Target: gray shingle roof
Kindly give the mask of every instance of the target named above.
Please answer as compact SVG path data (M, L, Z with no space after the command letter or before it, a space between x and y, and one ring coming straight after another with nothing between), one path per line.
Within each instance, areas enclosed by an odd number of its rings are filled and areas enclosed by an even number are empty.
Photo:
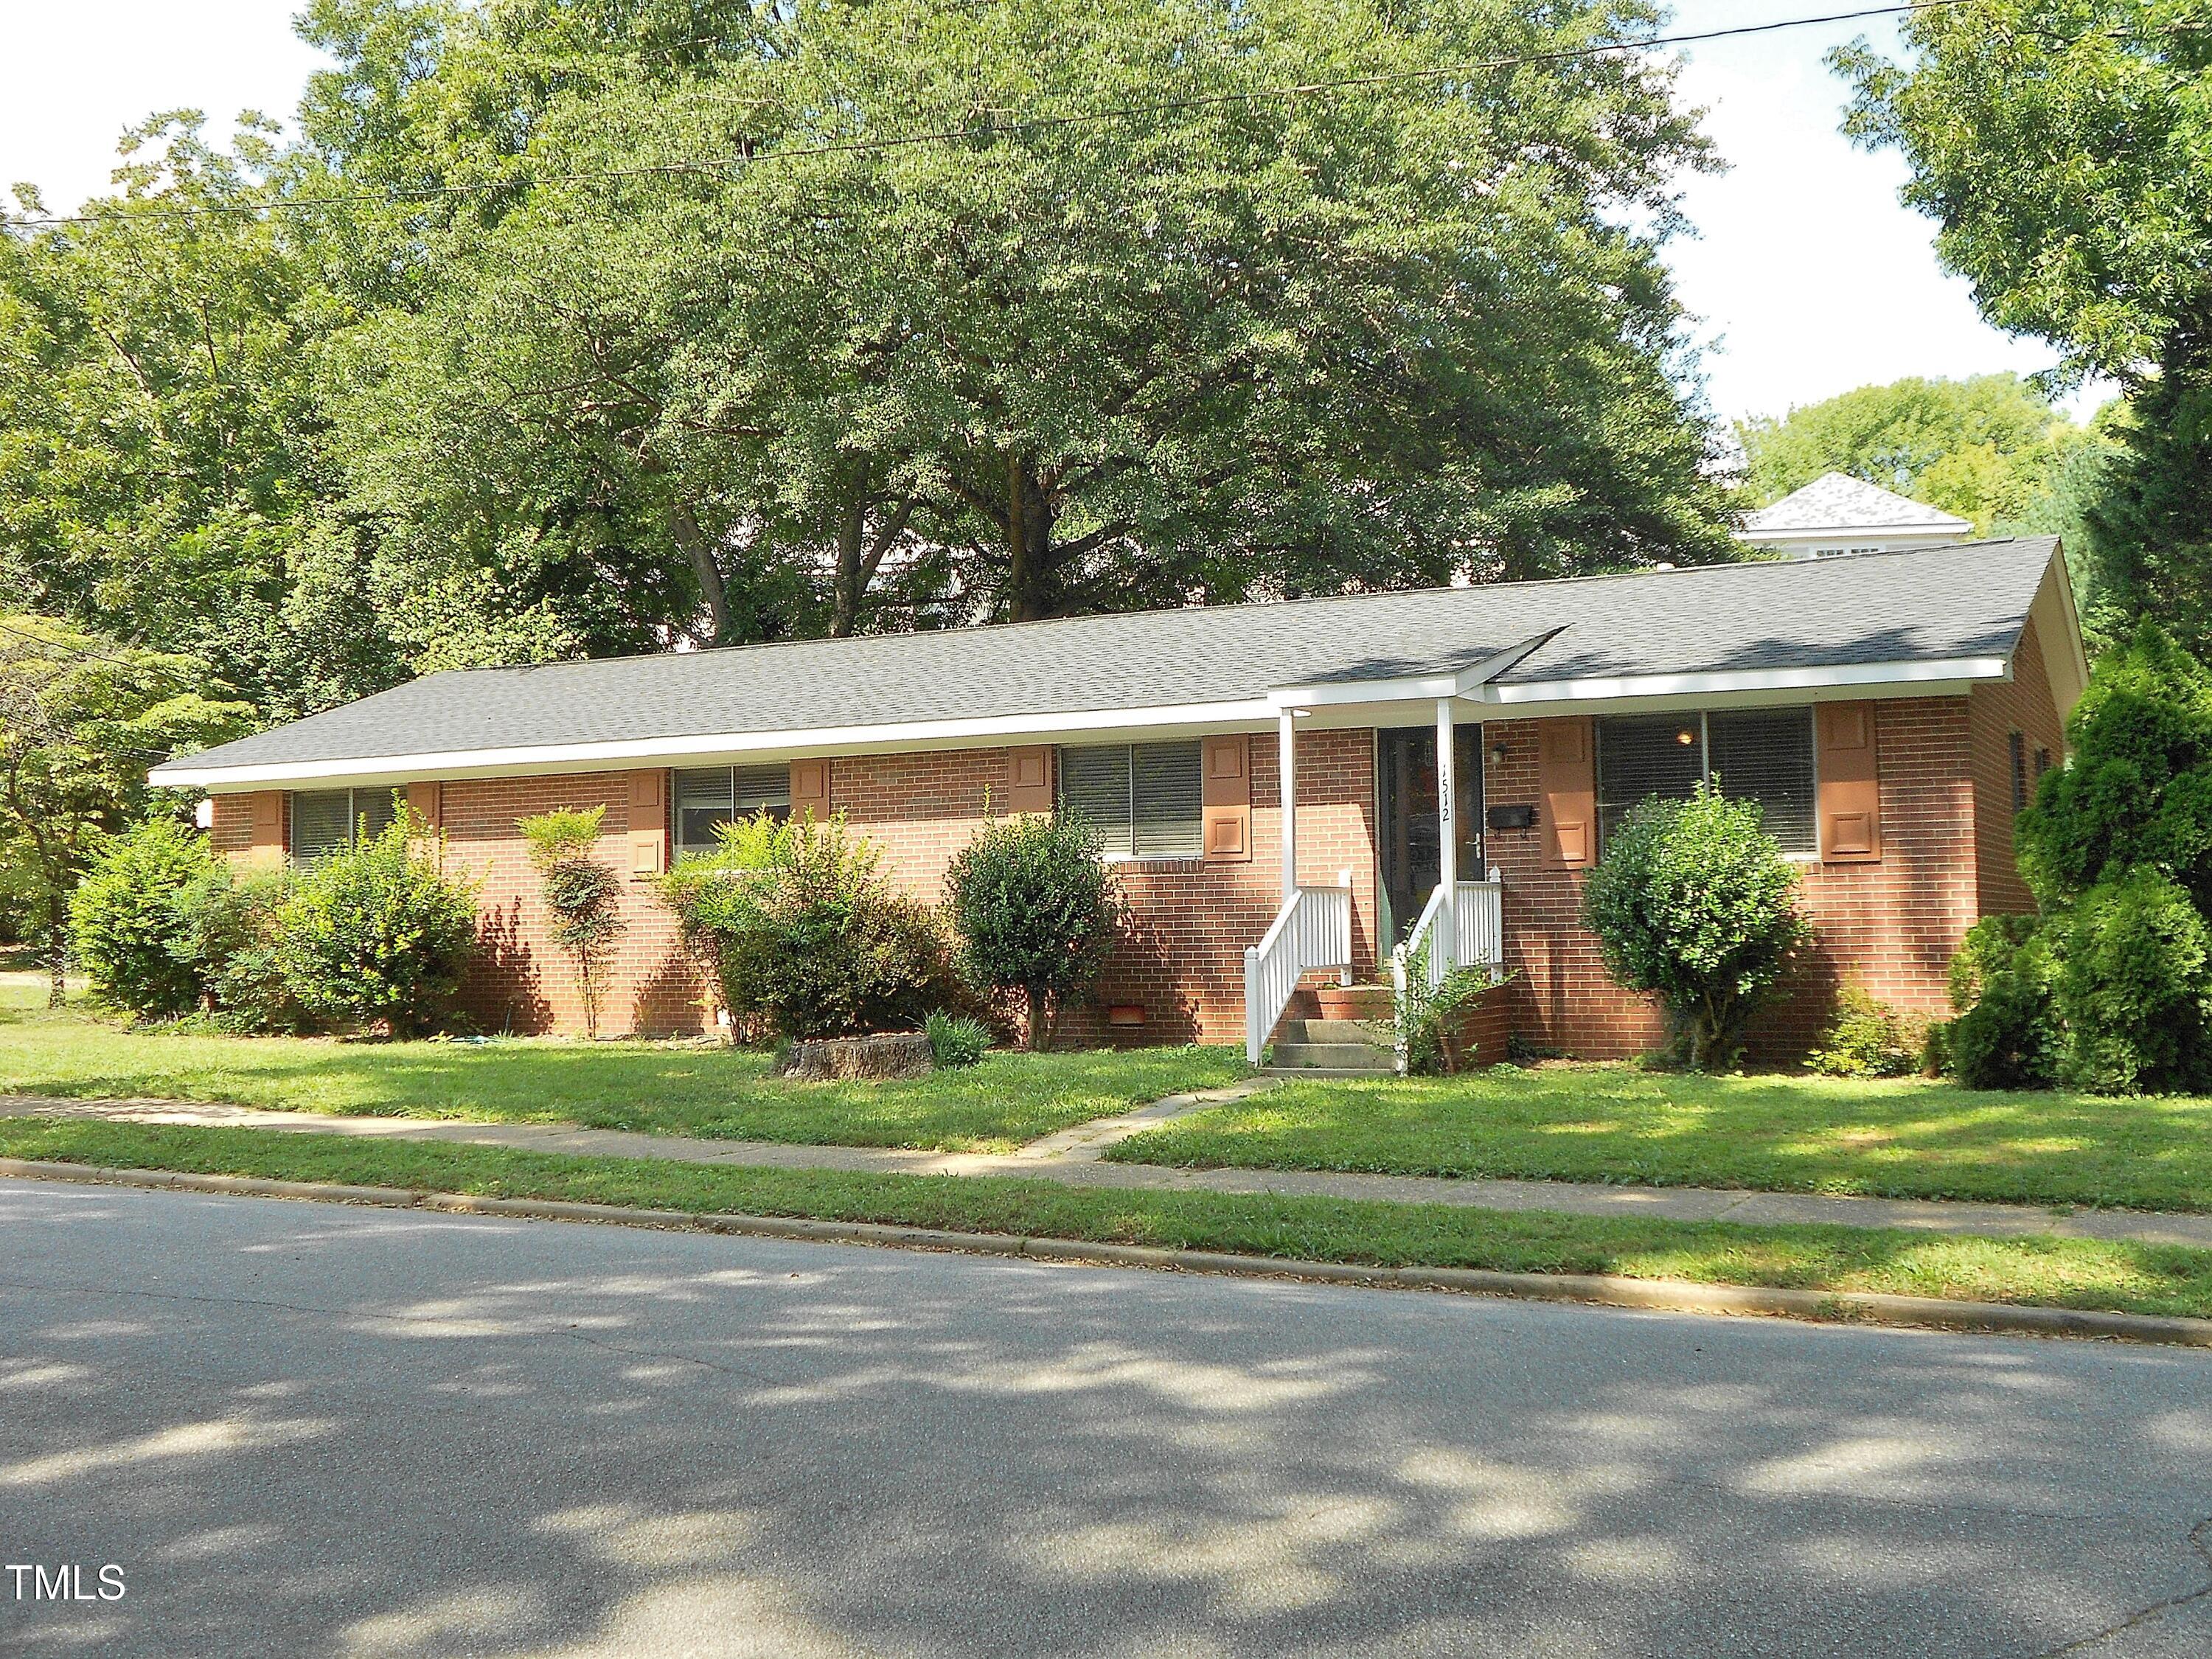
M269 766L584 744L739 736L932 721L1158 708L1254 699L1275 688L1453 673L1534 644L1498 682L1869 664L2009 654L2057 544L2043 537L1816 562L1761 562L1622 575L1087 617L1031 623L434 674L345 706L180 761L187 768Z
M1771 533L1847 530L1941 530L1954 533L1971 528L1970 521L1843 473L1831 471L1746 518L1746 532Z

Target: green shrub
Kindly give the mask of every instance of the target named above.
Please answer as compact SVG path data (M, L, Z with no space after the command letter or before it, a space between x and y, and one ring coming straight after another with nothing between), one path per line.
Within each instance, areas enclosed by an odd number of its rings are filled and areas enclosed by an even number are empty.
M2138 867L2153 869L2186 888L2201 913L2212 908L2212 674L2148 620L2129 642L2104 653L2069 720L2069 763L2044 776L2033 807L2018 818L2014 832L2021 868L2046 911L2056 909L2094 886L2118 880Z
M1946 1026L1942 1044L1948 1071L1963 1085L1977 1089L2045 1088L2056 1082L2063 1046L2054 996L2057 967L2048 935L2034 917L1985 917L1967 933L1950 966L1950 995L1957 1017Z
M1698 1071L1734 1061L1746 1022L1807 932L1793 905L1797 874L1765 827L1759 806L1702 785L1687 801L1650 798L1630 811L1609 836L1603 857L1585 884L1582 918L1597 936L1607 970L1622 986L1658 997L1670 1025L1669 1056Z
M842 821L777 823L764 816L723 827L717 854L679 866L661 888L692 948L714 969L732 1017L791 1041L921 1026L927 1012L957 994L948 966L949 947L941 922L921 904L889 888L873 847L847 836Z
M934 1064L944 1070L971 1066L980 1062L991 1047L992 1035L988 1027L971 1017L937 1010L930 1012L924 1024Z
M974 983L992 991L1019 994L1024 1003L1028 1044L1032 1050L1047 1048L1060 1011L1094 985L1110 953L1122 916L1117 888L1103 859L1103 840L1078 816L1064 813L996 819L986 824L953 860L945 877L948 907L959 943L959 966Z
M289 868L239 871L227 860L219 860L173 896L172 951L204 987L218 1028L240 1033L297 1032L313 1029L315 1018L292 993L275 947L282 915L292 888Z
M1398 1012L1399 1036L1405 1048L1407 1073L1415 1075L1443 1075L1452 1072L1443 1034L1463 1016L1470 1004L1498 981L1488 968L1464 967L1451 969L1432 993L1428 988L1425 954L1410 962L1406 995Z
M2067 1035L2062 1076L2074 1086L2104 1093L2199 1091L2212 1085L2212 933L2184 888L2151 869L2138 869L2122 879L2093 887L2075 902L2066 922L2057 998Z
M620 880L613 868L595 855L606 810L603 805L588 810L560 809L517 820L532 865L539 875L542 898L550 915L550 938L569 957L589 1037L598 1034L608 952L626 927L619 913Z
M173 1017L194 1010L204 1000L207 982L173 947L179 926L173 902L179 892L212 875L217 863L203 836L173 819L157 817L109 838L76 890L71 906L74 950L99 999L141 1016Z
M1905 1016L1855 985L1847 985L1839 996L1835 1018L1807 1061L1809 1069L1828 1075L1856 1078L1885 1078L1911 1075L1921 1070L1927 1048L1927 1022Z
M472 888L442 874L436 862L413 844L424 830L404 811L384 832L327 858L298 878L279 918L275 953L283 980L301 1005L322 1018L385 1024L395 1036L410 1036L434 1028L446 1016L475 944L475 906Z

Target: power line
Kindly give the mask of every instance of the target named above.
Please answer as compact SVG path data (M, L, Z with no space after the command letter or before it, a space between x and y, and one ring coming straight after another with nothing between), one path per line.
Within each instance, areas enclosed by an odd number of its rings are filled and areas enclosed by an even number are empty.
M1977 3L1973 0L1907 0L1902 3L1555 51L1512 55L1428 69L1381 72L1238 92L1225 92L1144 104L789 147L708 160L534 175L476 184L431 185L409 190L191 206L139 205L120 212L0 217L0 225L31 228L302 211L353 206L399 207L444 198L483 195L514 187L719 173L768 162L894 149L1110 122L1243 103L1306 97L1371 87L1450 79L1504 69L1547 64L1832 24L1941 10Z

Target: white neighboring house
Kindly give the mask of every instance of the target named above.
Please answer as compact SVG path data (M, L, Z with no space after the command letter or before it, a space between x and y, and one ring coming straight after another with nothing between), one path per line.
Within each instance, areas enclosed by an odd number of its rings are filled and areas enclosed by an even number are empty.
M1973 534L1971 522L1842 473L1832 471L1747 517L1736 538L1788 558L1826 558L1853 554L1893 551L1957 542Z

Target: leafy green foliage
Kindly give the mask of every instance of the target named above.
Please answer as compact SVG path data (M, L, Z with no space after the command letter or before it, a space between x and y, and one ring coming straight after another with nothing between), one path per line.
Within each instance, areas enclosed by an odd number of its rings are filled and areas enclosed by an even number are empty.
M2129 642L2101 657L2068 723L2070 763L2044 776L2033 809L2019 817L2014 834L2022 870L2045 908L2059 908L2097 884L2118 878L2137 866L2152 869L2186 887L2201 909L2212 905L2212 675L2154 624L2145 622Z
M1415 1076L1446 1075L1454 1072L1444 1033L1462 1018L1474 1000L1498 983L1487 969L1464 967L1452 969L1432 992L1429 988L1425 962L1412 963L1403 1003L1398 1011L1399 1039L1404 1047L1407 1073Z
M1095 983L1111 951L1122 915L1118 888L1103 860L1101 837L1079 815L1062 813L996 819L984 825L947 868L945 890L963 971L974 983L997 991L1019 994L1024 1000L1027 1042L1032 1050L1048 1048L1060 1012Z
M202 977L173 950L178 896L214 872L214 860L204 837L171 817L152 818L106 841L71 899L73 946L97 998L139 1015L161 1017L181 1015L199 1005L204 988Z
M1657 996L1669 1020L1676 1056L1695 1071L1731 1063L1747 1021L1808 930L1794 908L1797 876L1763 822L1759 807L1702 786L1686 802L1648 798L1620 820L1584 888L1582 918L1596 935L1609 974L1626 988Z
M2195 646L2212 641L2212 549L2203 533L2209 398L2212 398L2212 333L2205 326L2203 250L2212 241L2212 109L2197 92L2207 63L2201 16L2172 0L1978 0L1975 5L1924 9L1899 24L1907 58L1887 62L1860 40L1832 59L1857 88L1845 130L1863 143L1897 148L1911 169L1904 198L1938 221L1938 252L1948 267L1970 279L1984 315L2004 332L2039 336L2063 353L2065 379L2099 374L2116 380L2137 404L2122 431L2125 444L2087 504L2084 570L2093 580L2086 611L2096 636L2119 637L2136 616L2157 616Z
M1857 389L1789 412L1785 418L1759 417L1738 424L1752 489L1762 501L1771 502L1830 471L1840 471L1972 520L1978 533L2070 529L2071 498L2058 501L2078 453L2110 454L2112 440L2068 422L2045 395L2008 373L1953 380L1912 378Z
M1985 917L1968 931L1950 967L1950 996L1958 1016L1946 1029L1943 1049L1951 1073L1967 1088L1988 1090L2050 1087L2057 1079L2063 1041L2055 1003L2057 964L2049 938L2034 917Z
M2195 1091L2212 1085L2212 930L2185 890L2152 869L2139 869L2082 895L2067 918L2057 994L2068 1031L2063 1074L2074 1086L2106 1093Z
M716 973L732 1018L794 1040L918 1027L928 1012L955 996L943 927L931 911L889 887L873 845L848 836L842 819L780 823L764 814L717 829L722 842L716 854L680 864L661 887L688 939Z
M323 1018L386 1024L395 1036L410 1036L434 1028L446 1017L476 943L474 896L470 887L441 873L435 860L416 844L422 830L404 811L384 832L330 856L299 877L280 916L275 950L285 983L303 1006Z
M1926 1045L1924 1023L1916 1024L1857 985L1847 985L1839 997L1836 1016L1806 1062L1812 1070L1831 1076L1890 1078L1911 1075L1920 1070Z
M207 872L181 890L172 902L173 928L168 946L177 959L191 967L212 1006L212 1020L220 1029L240 1033L295 1033L313 1030L317 1017L295 996L276 945L285 907L292 894L293 877L289 866L243 870L219 858Z
M944 1070L975 1066L984 1058L994 1041L989 1029L975 1018L933 1009L926 1018L925 1029L934 1064Z
M620 880L613 868L595 855L606 811L604 805L586 810L562 808L517 820L532 864L539 874L542 896L552 921L548 933L554 944L570 956L585 1015L586 1035L596 1038L604 995L607 954L626 927L619 910Z
M27 898L52 964L50 998L58 1006L62 998L70 893L104 837L120 831L145 808L147 766L173 754L236 735L252 711L205 695L216 688L203 663L182 656L138 650L48 618L0 613L0 857L13 886Z

